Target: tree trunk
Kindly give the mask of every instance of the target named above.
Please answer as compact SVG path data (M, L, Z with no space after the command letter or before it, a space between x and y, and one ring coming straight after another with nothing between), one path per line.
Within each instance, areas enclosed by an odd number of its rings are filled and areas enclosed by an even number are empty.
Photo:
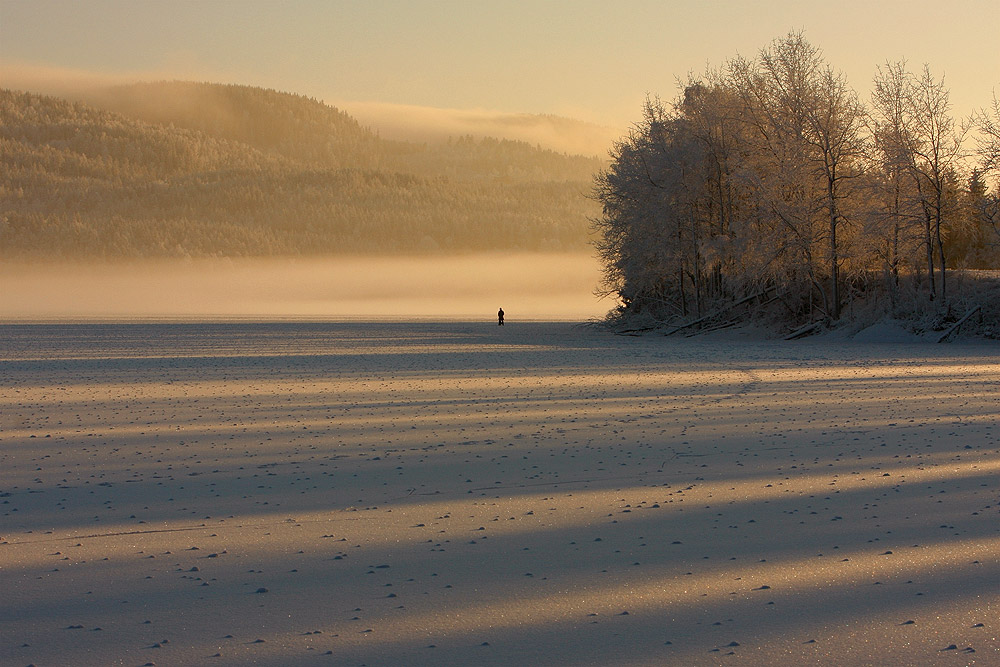
M936 281L934 259L934 250L932 232L932 223L930 214L925 209L925 244L926 248L929 288L929 298L932 302L936 296Z
M942 225L940 215L938 215L935 226L935 232L939 263L941 278L941 299L942 303L947 303L946 280L946 260L941 229Z
M831 304L830 316L834 320L839 320L840 314L839 265L837 234L837 227L838 219L834 189L834 182L831 178L828 183L830 226L829 232L830 236L830 272L831 288L830 292Z

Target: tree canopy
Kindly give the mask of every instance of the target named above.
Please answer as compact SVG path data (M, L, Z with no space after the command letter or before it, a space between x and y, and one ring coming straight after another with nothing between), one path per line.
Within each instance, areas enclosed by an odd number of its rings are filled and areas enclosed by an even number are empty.
M1000 268L995 212L1000 190L996 177L996 107L980 115L982 163L970 171L964 151L965 130L951 115L946 86L926 67L914 73L902 62L879 68L871 101L864 104L842 75L798 32L767 45L752 59L737 57L699 77L689 77L677 99L668 105L657 98L646 99L642 119L613 147L611 164L595 179L594 194L603 211L594 221L596 244L605 269L604 293L619 298L618 318L662 324L691 321L756 296L780 320L795 323L837 320L845 307L879 299L893 307L915 294L944 305L948 298L946 275L951 268Z

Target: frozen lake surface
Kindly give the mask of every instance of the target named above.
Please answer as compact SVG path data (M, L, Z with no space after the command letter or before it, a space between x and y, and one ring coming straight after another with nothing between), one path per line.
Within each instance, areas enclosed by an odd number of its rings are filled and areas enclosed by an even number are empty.
M435 664L762 664L990 664L1000 661L1000 370L996 344L908 345L619 337L572 323L510 322L502 330L492 322L89 323L0 326L0 638L0 664Z

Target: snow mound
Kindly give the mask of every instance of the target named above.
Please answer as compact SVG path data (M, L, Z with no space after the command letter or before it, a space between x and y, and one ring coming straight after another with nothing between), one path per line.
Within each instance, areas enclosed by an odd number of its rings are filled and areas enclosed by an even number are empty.
M852 337L854 341L868 343L913 343L928 342L927 338L912 331L907 327L905 322L889 318L883 318L875 323L858 331Z

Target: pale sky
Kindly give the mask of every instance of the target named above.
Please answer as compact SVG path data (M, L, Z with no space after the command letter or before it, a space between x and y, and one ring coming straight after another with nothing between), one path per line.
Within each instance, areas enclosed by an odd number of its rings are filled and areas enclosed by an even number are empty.
M957 117L989 104L994 88L1000 94L1000 0L770 0L766 1L700 0L465 0L0 0L0 84L11 85L24 66L146 78L177 78L254 85L316 97L350 112L350 102L375 102L457 109L555 114L622 128L638 119L642 100L648 92L669 99L676 93L675 79L738 54L751 56L775 38L800 29L865 97L877 64L905 58L914 70L929 62L935 74L945 74Z

